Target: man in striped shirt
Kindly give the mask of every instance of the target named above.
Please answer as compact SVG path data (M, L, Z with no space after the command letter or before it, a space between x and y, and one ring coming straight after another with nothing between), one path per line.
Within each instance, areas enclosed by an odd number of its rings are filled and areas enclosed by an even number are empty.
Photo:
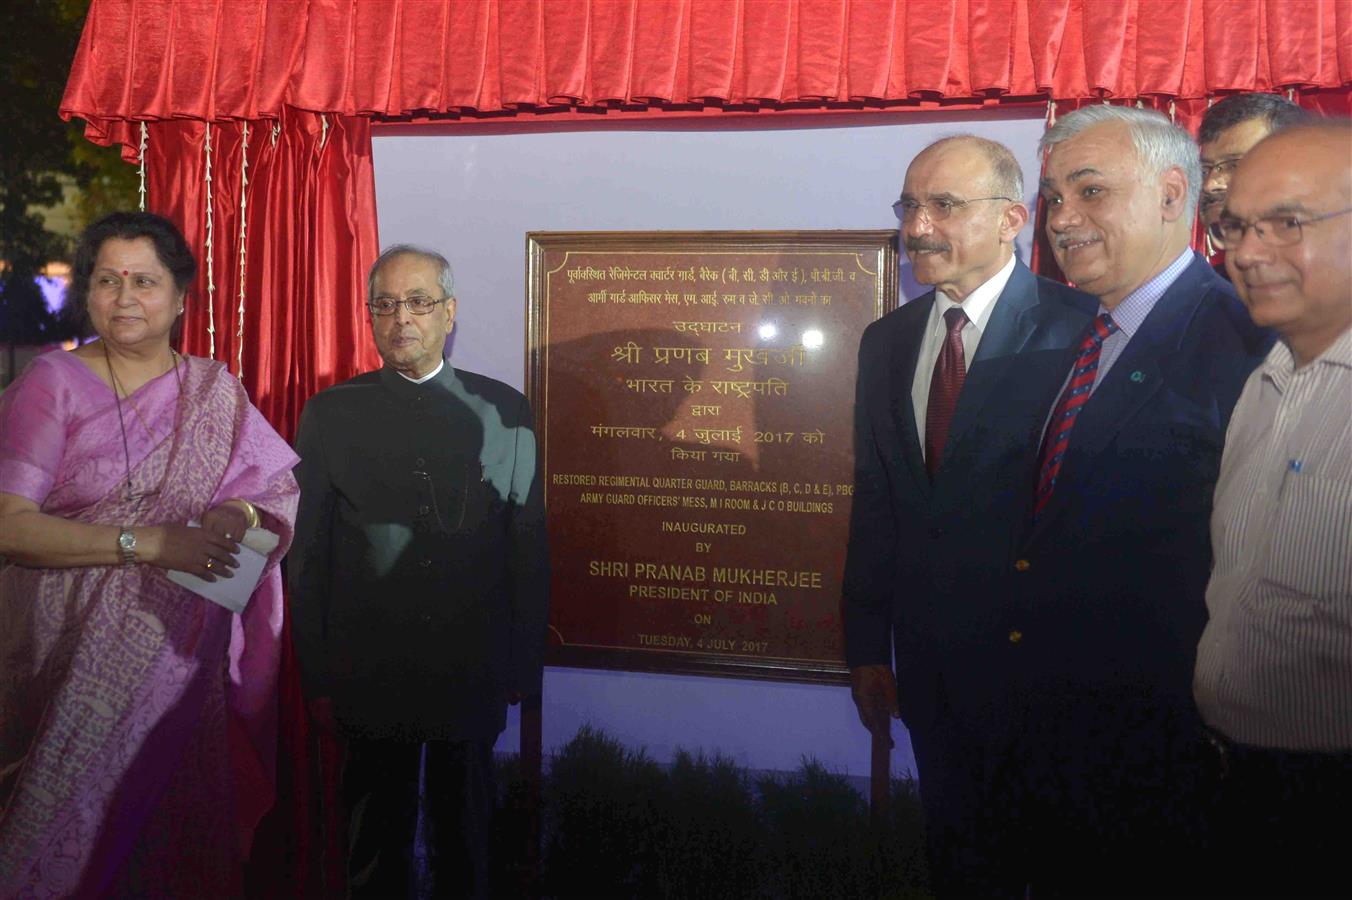
M1342 860L1352 840L1352 483L1352 124L1345 120L1287 130L1263 141L1241 161L1221 218L1212 226L1228 248L1227 268L1255 323L1273 328L1282 338L1245 386L1229 426L1211 520L1214 566L1206 596L1209 618L1198 649L1193 693L1202 716L1213 732L1221 790L1218 820L1227 838L1221 848L1233 865L1221 865L1246 890L1274 896L1322 896L1342 893L1352 881Z

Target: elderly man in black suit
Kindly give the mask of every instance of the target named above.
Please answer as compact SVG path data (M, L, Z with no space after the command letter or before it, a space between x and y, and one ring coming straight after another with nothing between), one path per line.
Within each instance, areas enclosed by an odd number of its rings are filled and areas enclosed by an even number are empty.
M296 650L312 716L348 739L341 789L351 820L349 887L353 896L488 896L489 816L493 805L492 751L509 703L540 691L548 586L548 565L540 472L530 407L520 392L487 377L453 369L441 355L456 318L450 268L441 254L408 246L388 248L373 265L368 282L372 329L385 366L314 395L305 407L297 441L301 502L289 571Z
M940 140L921 151L910 164L897 210L915 279L935 289L870 325L861 340L855 411L855 488L844 587L846 650L859 717L875 736L890 735L890 718L902 718L911 734L928 825L933 883L939 896L993 895L1012 867L1000 856L1009 841L989 783L1004 733L1004 711L993 704L985 646L999 616L991 588L1004 576L1036 461L1038 434L1069 360L1069 349L1088 323L1094 306L1092 298L1032 274L1014 255L1014 239L1029 219L1020 168L1007 147L970 135Z

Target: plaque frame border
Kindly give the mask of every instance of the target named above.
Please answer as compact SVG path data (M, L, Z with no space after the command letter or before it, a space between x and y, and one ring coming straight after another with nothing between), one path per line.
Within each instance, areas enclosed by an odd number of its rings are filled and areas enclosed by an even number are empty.
M898 307L899 273L898 230L868 229L864 230L755 230L531 231L526 233L526 394L535 413L537 443L542 461L546 457L548 416L545 380L548 350L545 340L547 329L545 254L552 250L725 251L730 248L764 250L812 250L854 248L867 243L877 262L878 281L873 300L873 322ZM780 658L761 660L744 656L571 645L545 645L545 664L549 666L838 685L850 683L846 665ZM547 501L549 484L542 485Z

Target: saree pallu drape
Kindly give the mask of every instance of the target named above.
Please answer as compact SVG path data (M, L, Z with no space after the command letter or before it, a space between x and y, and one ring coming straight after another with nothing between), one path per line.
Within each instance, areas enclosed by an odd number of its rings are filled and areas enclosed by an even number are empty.
M43 569L8 564L0 576L0 896L50 897L114 894L192 896L206 889L237 892L242 857L257 822L272 802L278 647L281 624L281 587L277 563L290 542L298 491L290 472L295 456L251 407L237 381L219 364L191 358L184 367L181 399L176 378L167 374L125 400L120 425L109 396L73 418L45 509L85 523L143 525L187 522L228 497L249 497L282 539L245 612L239 617L175 585L152 565ZM125 468L119 433L134 416L150 430L165 418L174 425L157 441L130 442ZM26 373L9 390L23 392L36 373ZM84 366L70 357L43 365ZM96 394L97 385L79 384L82 394ZM55 378L81 378L79 368ZM23 395L3 399L18 405Z

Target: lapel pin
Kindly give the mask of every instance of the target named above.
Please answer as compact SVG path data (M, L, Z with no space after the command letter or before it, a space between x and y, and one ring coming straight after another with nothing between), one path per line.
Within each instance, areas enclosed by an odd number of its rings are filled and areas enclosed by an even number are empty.
M1130 380L1135 383L1140 383L1144 381L1144 373L1139 370L1135 370L1130 375Z

